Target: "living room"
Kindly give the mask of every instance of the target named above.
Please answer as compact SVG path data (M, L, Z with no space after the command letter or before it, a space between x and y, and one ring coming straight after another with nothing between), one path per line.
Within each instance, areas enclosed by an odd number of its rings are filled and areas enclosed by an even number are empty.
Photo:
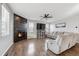
M0 49L1 47L0 51L0 55L3 56L79 56L79 32L78 34L79 30L79 3L0 3L0 16L1 14L0 19L1 19L0 22L1 22L0 24L2 25L0 29L1 29L0 34L1 32ZM7 22L6 20L7 18Z

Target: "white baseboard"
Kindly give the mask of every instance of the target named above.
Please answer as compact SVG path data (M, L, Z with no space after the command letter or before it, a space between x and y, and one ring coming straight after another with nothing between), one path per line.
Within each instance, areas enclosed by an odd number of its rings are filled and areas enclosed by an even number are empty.
M12 42L4 52L2 55L3 57L5 54L8 50L13 44Z

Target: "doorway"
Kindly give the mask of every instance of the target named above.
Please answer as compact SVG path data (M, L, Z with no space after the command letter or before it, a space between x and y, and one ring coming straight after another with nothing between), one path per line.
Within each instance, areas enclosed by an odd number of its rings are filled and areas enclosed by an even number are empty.
M44 39L45 37L45 24L39 23L37 23L37 39Z

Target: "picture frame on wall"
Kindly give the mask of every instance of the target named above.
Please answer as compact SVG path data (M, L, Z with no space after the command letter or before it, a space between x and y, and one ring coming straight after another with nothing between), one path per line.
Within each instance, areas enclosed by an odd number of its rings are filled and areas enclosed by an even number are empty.
M63 23L59 23L55 24L55 27L58 28L65 28L66 27L66 23L64 21Z

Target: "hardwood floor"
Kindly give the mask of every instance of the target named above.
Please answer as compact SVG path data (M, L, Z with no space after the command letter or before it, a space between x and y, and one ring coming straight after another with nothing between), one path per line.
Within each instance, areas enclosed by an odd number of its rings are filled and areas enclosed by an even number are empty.
M49 50L47 50L47 44L45 43L49 40L43 39L28 39L30 40L25 40L18 42L14 44L13 45L9 50L7 54L7 56L79 56L79 44L76 44L75 46L68 50L58 55L55 54Z

